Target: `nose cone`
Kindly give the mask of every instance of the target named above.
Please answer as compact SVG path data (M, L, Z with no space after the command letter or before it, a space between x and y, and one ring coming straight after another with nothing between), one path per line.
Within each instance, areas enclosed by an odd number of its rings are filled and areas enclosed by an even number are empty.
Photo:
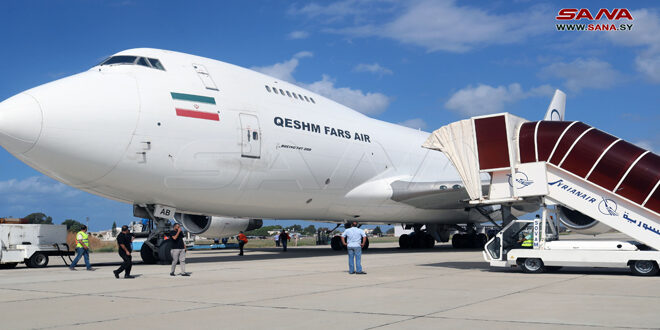
M42 121L43 117L41 107L35 98L25 93L21 93L10 98L0 103L0 145L13 154L22 154L30 150L35 144L40 135L42 128Z

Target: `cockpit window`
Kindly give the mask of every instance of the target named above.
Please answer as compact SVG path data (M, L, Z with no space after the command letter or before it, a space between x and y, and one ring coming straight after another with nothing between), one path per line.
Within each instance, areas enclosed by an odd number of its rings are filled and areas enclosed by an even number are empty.
M158 59L148 58L148 59L152 66L153 67L157 69L165 71L164 67Z
M123 56L113 56L109 58L100 65L124 64L134 64L137 58L136 56L127 56L121 55Z
M138 65L146 66L147 67L151 67L148 62L147 62L145 58L141 57L140 57L137 62Z
M100 64L101 66L106 65L115 65L122 64L135 65L135 64L143 66L157 69L165 71L164 67L158 59L140 57L136 56L122 55L117 56L113 56L107 59Z

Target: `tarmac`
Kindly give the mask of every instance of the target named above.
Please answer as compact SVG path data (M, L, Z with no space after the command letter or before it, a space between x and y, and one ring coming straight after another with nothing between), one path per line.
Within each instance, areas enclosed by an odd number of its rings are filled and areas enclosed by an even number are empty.
M10 270L0 270L0 328L5 329L115 329L120 328L203 329L447 329L470 328L509 329L570 329L625 328L656 329L660 327L660 277L632 277L627 269L609 269L567 268L554 273L524 274L512 269L491 269L477 250L453 250L449 244L441 244L430 250L400 250L390 243L374 244L363 255L363 265L367 275L348 275L346 254L324 247L290 247L286 254L277 248L250 249L248 243L245 256L240 257L235 250L189 251L186 268L192 277L169 276L170 265L145 265L137 262L132 269L136 279L115 279L111 271L119 265L119 257L113 253L93 253L90 258L97 271L84 271L84 264L71 272L61 260L51 257L50 265L43 269L29 269L22 265Z

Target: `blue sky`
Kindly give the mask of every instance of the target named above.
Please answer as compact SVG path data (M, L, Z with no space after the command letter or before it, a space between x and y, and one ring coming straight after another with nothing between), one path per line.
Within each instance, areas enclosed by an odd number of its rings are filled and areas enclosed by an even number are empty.
M0 2L0 100L41 84L86 70L114 52L136 47L152 47L179 51L212 58L265 72L309 88L376 118L430 131L448 123L474 115L507 111L531 120L541 119L556 87L567 92L567 120L579 120L656 152L660 149L660 9L657 2L587 1L411 1L407 2L385 1L121 1L100 0L74 1L28 1L6 0ZM109 228L113 220L120 224L133 220L131 207L75 190L46 177L25 165L0 148L0 216L22 217L32 212L45 212L58 223L70 217L83 222L89 216L92 230ZM594 15L600 8L628 8L635 20L614 22L633 24L632 31L557 32L555 18L560 8L589 8ZM593 22L583 20L578 23L611 23L605 20Z

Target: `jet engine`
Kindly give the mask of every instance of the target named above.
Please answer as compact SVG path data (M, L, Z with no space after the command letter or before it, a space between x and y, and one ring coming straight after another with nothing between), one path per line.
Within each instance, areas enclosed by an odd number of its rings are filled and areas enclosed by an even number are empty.
M612 231L612 228L592 218L577 211L562 206L558 206L559 219L561 223L576 233L587 235L596 235Z
M262 227L263 223L262 219L237 218L229 217L210 216L176 213L175 216L176 221L180 223L186 231L207 238L221 238L233 236L237 234L241 231L247 231L257 229Z

